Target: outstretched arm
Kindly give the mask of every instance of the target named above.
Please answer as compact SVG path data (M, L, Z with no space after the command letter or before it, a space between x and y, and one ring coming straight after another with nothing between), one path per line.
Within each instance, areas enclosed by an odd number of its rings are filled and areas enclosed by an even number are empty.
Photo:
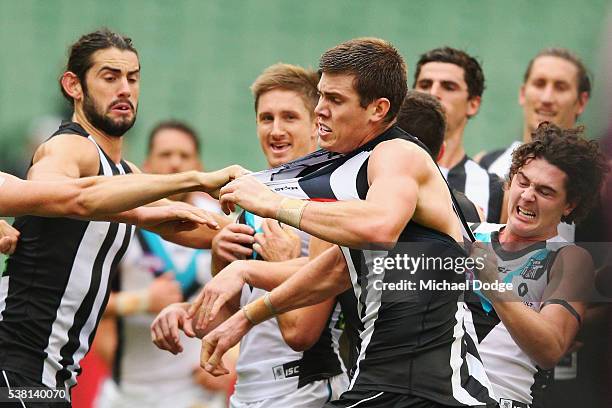
M276 311L280 313L319 303L340 293L350 287L350 281L343 256L338 247L332 247L307 264L282 284L271 292L268 298ZM201 364L208 372L215 373L215 369L221 360L221 356L234 345L256 324L268 319L273 316L265 302L266 297L257 300L236 313L204 338L202 344Z

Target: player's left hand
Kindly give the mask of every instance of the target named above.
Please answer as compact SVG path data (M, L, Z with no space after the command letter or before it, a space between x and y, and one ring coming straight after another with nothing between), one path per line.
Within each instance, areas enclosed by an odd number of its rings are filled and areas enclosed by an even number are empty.
M0 253L8 255L12 254L16 249L18 239L20 235L19 231L14 228L4 220L0 220Z
M240 341L240 340L253 326L246 318L242 311L238 311L231 317L203 338L200 360L200 365L208 372L215 376L228 374L229 372L222 362L222 358L225 353Z
M262 227L263 233L259 233L255 234L254 239L253 249L262 256L265 261L279 262L294 259L300 256L301 252L301 238L288 226L281 226L278 221L271 219L265 219L262 223Z
M235 206L237 205L250 212L265 218L274 218L279 207L283 197L273 192L266 186L251 176L244 176L229 183L220 190L219 202L224 212L228 214L235 210Z

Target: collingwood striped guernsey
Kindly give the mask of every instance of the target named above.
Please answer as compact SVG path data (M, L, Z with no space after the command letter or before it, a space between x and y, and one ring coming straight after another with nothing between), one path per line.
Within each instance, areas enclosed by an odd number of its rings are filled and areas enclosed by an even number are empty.
M542 407L544 390L552 378L552 370L542 370L514 341L511 335L486 298L479 294L477 298L471 299L467 303L471 312L467 319L468 332L478 341L478 348L495 393L500 400L500 406L528 407ZM540 311L542 298L549 281L549 273L560 250L570 244L558 235L543 242L537 242L520 251L510 252L504 250L499 241L499 232L505 225L483 223L473 225L474 233L478 241L491 243L496 255L500 277L504 283L512 283L516 294L528 306L536 311Z
M63 388L68 392L76 383L76 376L82 371L78 363L88 351L109 295L109 282L131 239L133 227L126 224L75 220L66 218L48 218L32 216L24 216L16 219L14 226L21 232L20 241L16 251L8 260L6 268L0 279L0 369L18 373L51 388ZM115 164L79 124L65 121L51 137L62 134L76 134L87 138L98 147L100 163L98 175L111 176L132 172L125 161Z
M482 406L495 403L490 396L490 386L474 342L466 335L463 321L465 310L461 303L463 292L458 290L432 291L422 290L404 291L394 294L376 289L375 279L390 284L406 279L421 280L435 278L452 283L465 282L465 275L446 270L419 270L414 274L388 269L374 272L373 263L374 257L393 256L399 251L413 257L425 256L457 258L465 257L466 253L460 245L447 235L410 221L402 233L395 249L388 252L341 247L349 269L352 289L339 296L347 324L351 345L351 380L349 391L370 391L409 395L449 406ZM422 146L419 141L394 125L375 139L345 156L321 150L286 166L264 172L273 180L266 184L274 191L295 198L324 201L347 200L364 200L368 191L367 170L369 156L377 145L384 141L401 138ZM284 174L290 175L288 180L282 180ZM261 180L266 178L256 174Z
M447 179L450 186L466 195L468 199L481 208L487 221L496 223L500 221L504 196L503 181L496 174L490 173L478 164L465 155L462 160L456 165L449 169L440 168Z

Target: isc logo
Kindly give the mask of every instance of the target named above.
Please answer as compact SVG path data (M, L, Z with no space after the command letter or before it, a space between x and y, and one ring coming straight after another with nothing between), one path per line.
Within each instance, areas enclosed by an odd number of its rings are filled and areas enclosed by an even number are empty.
M299 366L291 363L287 363L289 364L281 365L273 367L273 371L275 379L283 379L291 377L298 376L299 374Z

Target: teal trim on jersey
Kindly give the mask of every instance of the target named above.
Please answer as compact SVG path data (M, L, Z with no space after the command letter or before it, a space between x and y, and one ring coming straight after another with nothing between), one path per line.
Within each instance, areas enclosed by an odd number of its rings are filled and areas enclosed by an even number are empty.
M179 283L184 294L197 279L197 258L203 251L199 249L195 250L187 266L183 270L179 270L164 247L162 242L162 238L158 235L142 229L142 234L154 255L158 257L164 262L166 270L171 270L174 274L175 278Z
M477 242L490 243L491 241L491 234L492 232L485 233L479 232L474 233L474 235Z
M488 314L493 308L492 304L480 290L473 290L479 298L484 311ZM474 232L474 236L477 242L491 243L491 234L493 231L484 233L482 232Z
M263 233L261 222L258 223L256 217L255 219L255 215L245 210L244 212L245 224L251 227L255 232L256 233ZM256 259L258 254L254 251L253 250L252 255L251 254L252 259Z

